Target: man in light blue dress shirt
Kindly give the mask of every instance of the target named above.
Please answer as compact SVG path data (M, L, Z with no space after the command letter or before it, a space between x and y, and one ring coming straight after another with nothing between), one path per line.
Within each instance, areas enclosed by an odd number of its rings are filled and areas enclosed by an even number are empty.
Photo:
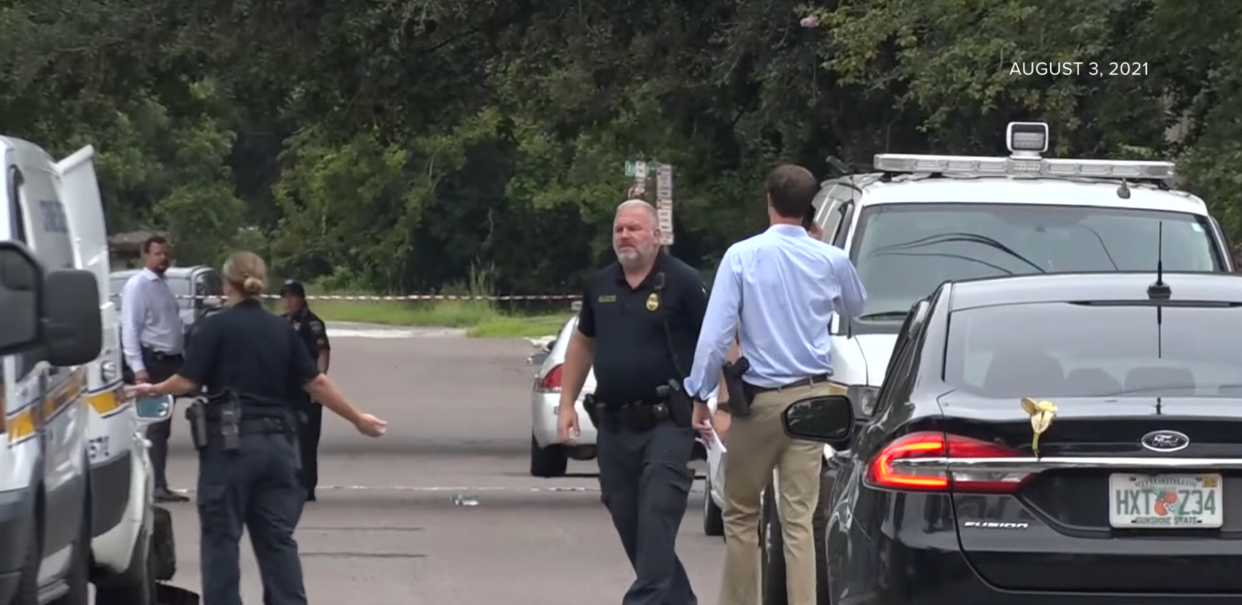
M122 348L125 362L132 375L134 384L157 383L169 378L177 372L183 362L185 332L178 303L165 278L165 273L170 265L168 243L162 236L152 236L145 241L143 247L144 269L127 280L121 296ZM171 418L148 426L147 437L151 442L150 455L153 470L155 487L154 499L158 502L185 502L188 498L169 489L166 473L166 463L172 422Z
M829 328L834 312L856 317L862 312L867 295L846 252L810 236L802 223L820 186L807 169L784 164L771 172L766 184L770 227L764 232L731 246L724 255L715 278L686 390L696 398L694 423L703 428L712 418L705 402L716 389L728 347L739 334L741 355L749 360L750 368L743 376L747 398L752 399L750 416L734 418L730 428L728 464L726 468L724 517L726 541L726 558L719 604L724 605L752 605L759 602L758 530L762 491L770 481L774 469L779 470L779 499L785 552L788 605L816 605L816 576L812 516L818 500L822 445L792 440L784 432L780 414L794 401L828 394L828 380L832 373Z

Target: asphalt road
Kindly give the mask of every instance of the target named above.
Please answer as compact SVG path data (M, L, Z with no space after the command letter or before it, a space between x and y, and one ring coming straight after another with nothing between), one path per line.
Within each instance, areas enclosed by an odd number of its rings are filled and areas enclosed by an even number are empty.
M444 332L428 336L388 333L386 338L365 337L366 327L336 326L330 375L358 406L389 421L389 432L380 439L365 438L343 421L327 413L321 446L319 502L308 504L297 533L310 602L379 605L529 603L548 605L619 602L633 575L599 496L594 463L571 463L571 477L553 480L532 478L528 473L531 367L524 364L531 347L523 340L474 340ZM723 541L704 536L701 529L702 481L692 492L678 547L701 604L715 604L723 555ZM198 524L193 503L172 505L178 549L178 573L172 584L200 590ZM193 488L197 463L180 406L175 421L169 476L173 489ZM261 581L246 537L242 545L242 598L247 603L261 603Z

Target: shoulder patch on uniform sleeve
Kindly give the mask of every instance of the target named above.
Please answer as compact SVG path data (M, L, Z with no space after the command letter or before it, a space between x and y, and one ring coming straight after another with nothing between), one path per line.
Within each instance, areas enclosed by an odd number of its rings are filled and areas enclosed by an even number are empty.
M322 335L325 331L324 324L320 321L311 320L309 323L310 328L314 334L318 335Z

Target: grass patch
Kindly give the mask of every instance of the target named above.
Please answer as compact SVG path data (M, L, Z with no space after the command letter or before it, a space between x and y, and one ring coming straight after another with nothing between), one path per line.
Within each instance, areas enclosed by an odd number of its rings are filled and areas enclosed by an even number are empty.
M311 300L311 309L326 321L341 321L404 326L466 328L468 336L480 338L511 338L534 337L557 333L573 312L566 309L565 313L537 315L515 315L502 313L485 301L355 301Z
M347 276L336 276L329 280L337 283L311 284L308 290L312 310L326 321L352 322L388 325L451 328L465 329L469 337L486 338L509 338L538 337L556 333L573 314L568 301L552 309L544 308L544 313L514 313L500 311L492 300L391 301L345 300L313 300L316 294L352 294ZM467 281L447 287L442 292L447 295L485 296L493 293L491 269L472 267Z

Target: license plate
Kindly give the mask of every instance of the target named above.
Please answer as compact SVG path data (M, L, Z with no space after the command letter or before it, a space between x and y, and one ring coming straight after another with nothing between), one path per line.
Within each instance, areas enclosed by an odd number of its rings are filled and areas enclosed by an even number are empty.
M1109 488L1110 524L1116 528L1140 528L1149 529L1176 528L1220 528L1223 524L1223 500L1222 477L1218 474L1180 474L1146 475L1119 473L1110 475Z

